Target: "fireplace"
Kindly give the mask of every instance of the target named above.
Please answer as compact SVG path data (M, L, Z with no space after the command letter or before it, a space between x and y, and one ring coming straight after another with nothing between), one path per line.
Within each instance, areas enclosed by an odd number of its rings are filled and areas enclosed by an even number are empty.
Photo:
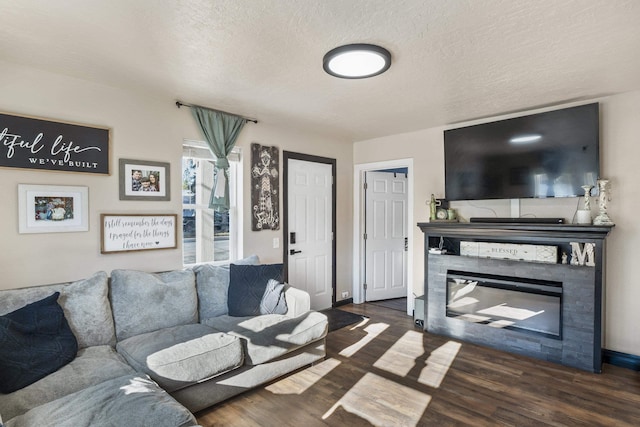
M510 329L532 334L537 334L555 339L562 339L562 282L549 281L449 270L447 274L446 316L492 327Z
M474 343L597 372L601 369L601 342L599 309L601 302L594 285L595 268L557 264L532 263L508 260L487 259L459 256L428 254L429 263L425 326L427 331Z
M448 336L459 340L507 351L594 372L600 372L602 363L602 315L604 267L604 239L612 228L605 226L580 226L568 224L486 223L445 223L432 222L418 224L424 233L425 257L424 329L431 333ZM594 265L577 265L460 255L460 241L556 246L559 251L570 251L574 243L592 243L594 250ZM428 249L438 245L439 241L447 254L432 253Z

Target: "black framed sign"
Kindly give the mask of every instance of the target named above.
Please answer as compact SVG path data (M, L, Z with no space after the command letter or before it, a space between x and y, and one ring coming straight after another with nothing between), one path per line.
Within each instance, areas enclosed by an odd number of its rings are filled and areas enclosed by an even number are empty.
M43 170L105 174L110 174L110 155L109 151L110 129L106 128L68 123L4 113L0 113L0 167L10 167Z
M252 227L252 231L269 230L276 230L280 229L279 214L279 149L275 146L263 146L256 143L251 143L251 160L252 164L251 175L251 179Z

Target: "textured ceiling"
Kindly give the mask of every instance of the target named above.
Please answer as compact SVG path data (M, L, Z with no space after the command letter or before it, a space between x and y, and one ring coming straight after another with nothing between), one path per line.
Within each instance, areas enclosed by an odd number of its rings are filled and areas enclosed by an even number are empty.
M275 0L0 0L0 59L131 90L150 91L159 96L256 117L263 122L300 128L351 142L506 113L640 89L640 0L629 0ZM387 73L366 80L343 80L326 75L322 69L322 55L338 45L361 42L379 44L392 51L393 65Z

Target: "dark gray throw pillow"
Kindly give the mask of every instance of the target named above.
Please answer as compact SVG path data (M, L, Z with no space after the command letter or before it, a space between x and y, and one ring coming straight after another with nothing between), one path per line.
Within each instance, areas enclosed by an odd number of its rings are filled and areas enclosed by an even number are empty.
M283 264L243 265L230 264L230 278L228 294L228 307L229 315L238 317L255 316L262 314L267 314L261 312L261 305L267 289L268 282L272 279L281 284L283 277Z
M74 359L78 349L77 341L70 328L63 311L57 301L60 293L56 292L50 296L27 305L17 310L0 317L0 393L10 393L25 387L54 372Z

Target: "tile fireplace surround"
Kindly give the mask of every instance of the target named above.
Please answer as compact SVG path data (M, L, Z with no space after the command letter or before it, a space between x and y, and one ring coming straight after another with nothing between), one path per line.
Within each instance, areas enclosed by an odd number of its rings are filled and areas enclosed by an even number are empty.
M602 318L604 239L612 227L581 226L558 224L522 224L418 223L425 235L425 331L558 363L593 372L601 372L602 356ZM498 327L447 316L447 275L449 271L505 277L528 280L533 279L561 284L561 337L552 337L520 330ZM595 267L563 264L550 264L522 261L459 256L459 241L469 239L478 241L505 242L524 244L553 244L564 250L572 242L591 242L595 244ZM429 254L427 249L441 238L448 242L449 255Z

